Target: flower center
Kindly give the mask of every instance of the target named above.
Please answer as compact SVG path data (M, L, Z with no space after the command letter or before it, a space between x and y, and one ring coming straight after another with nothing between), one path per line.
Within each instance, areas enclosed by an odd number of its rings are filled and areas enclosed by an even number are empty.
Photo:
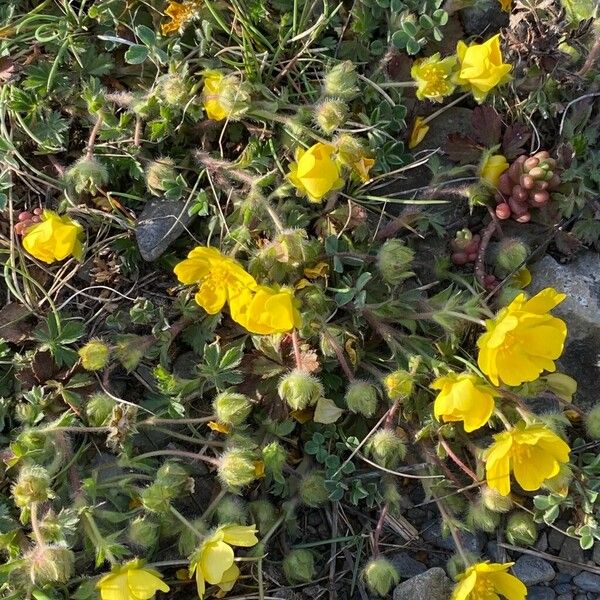
M477 580L472 592L473 597L483 600L491 596L495 593L493 581L488 578L484 577L479 577Z
M451 89L451 87L446 80L446 75L442 67L435 65L426 65L421 70L419 77L427 82L427 84L424 91L425 95L431 96L444 95Z

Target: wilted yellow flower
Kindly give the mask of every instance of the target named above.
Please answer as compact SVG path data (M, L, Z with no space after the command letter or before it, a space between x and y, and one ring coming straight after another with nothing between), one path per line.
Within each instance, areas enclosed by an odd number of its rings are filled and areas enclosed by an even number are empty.
M233 259L224 255L216 248L199 246L189 253L187 258L176 265L174 271L180 282L187 285L195 283L199 285L199 290L195 296L196 302L210 314L214 314L220 311L227 301L234 299L247 288L256 289L257 284L253 277L245 271L241 265Z
M508 386L516 386L526 382L534 381L544 370L554 372L556 367L554 362L562 353L567 333L567 328L565 322L549 314L549 311L565 299L565 294L559 293L552 288L546 288L527 301L525 293L520 293L510 304L499 312L495 319L486 321L486 333L480 336L477 343L479 349L478 366L494 385L499 385L501 381Z
M291 163L289 167L288 179L302 194L306 194L311 202L320 202L324 196L333 190L341 188L344 184L341 178L339 166L334 159L335 146L318 142L306 150L298 148L295 154L295 162Z
M96 585L100 592L101 600L148 600L153 599L157 591L168 592L170 589L168 585L162 581L160 573L152 569L143 567L143 561L134 560L121 566L115 566L110 573L102 577Z
M519 289L522 289L526 287L531 283L532 279L531 273L527 267L524 267L521 269L511 277L511 284Z
M415 60L411 69L411 76L418 85L416 91L416 95L419 100L427 99L438 102L442 102L444 98L452 94L456 86L452 78L457 62L457 58L453 56L441 59L440 53L436 53L429 57Z
M509 74L512 68L510 64L503 63L503 59L500 47L500 38L499 33L482 44L472 44L468 46L460 40L457 46L457 53L459 64L459 70L455 79L455 83L462 86L472 93L477 103L482 103L490 91L496 86L510 80Z
M256 534L257 530L255 526L226 525L218 528L204 539L198 549L191 558L189 570L191 577L195 572L198 596L202 600L206 589L206 583L217 586L224 592L231 590L239 576L240 572L234 561L234 552L231 546L251 547L259 543Z
M509 168L509 164L505 156L494 154L486 157L480 168L480 178L492 187L497 187L500 176L503 173Z
M494 397L499 396L498 392L475 375L470 373L451 373L445 376L437 378L431 385L432 389L441 390L434 401L434 414L436 419L448 422L463 421L465 431L471 432L485 425L491 416L495 406Z
M344 134L335 139L334 143L337 154L337 159L340 164L348 167L361 181L365 182L370 179L369 171L374 166L375 161L365 147L360 139L357 139L348 134Z
M418 116L415 119L409 138L408 145L409 149L412 149L418 145L419 145L426 135L430 128L425 122L425 118Z
M569 459L570 448L558 435L548 428L541 424L534 424L530 425L520 422L514 429L495 435L493 444L485 451L486 471L486 480L490 488L497 490L501 495L506 496L510 493L510 473L513 472L516 480L525 491L537 491L545 481L557 475L562 464L567 463Z
M301 326L301 320L292 291L287 289L278 290L270 287L260 285L253 291L247 288L230 300L230 310L232 319L241 325L251 333L266 335L277 333L284 333Z
M164 35L181 30L195 15L198 8L199 2L198 0L187 1L182 3L172 0L170 0L168 5L165 9L165 14L172 19L168 22L161 25L161 32Z
M457 577L458 582L451 596L451 600L498 600L499 594L506 600L525 600L527 593L527 588L519 579L507 572L514 563L497 563L481 562L469 566L466 571Z
M202 93L203 103L204 109L208 118L217 121L223 120L228 116L228 112L220 101L220 96L223 90L224 75L218 71L210 70L204 72L204 87Z
M498 0L502 10L506 12L510 12L512 7L512 0Z
M73 256L80 261L82 254L82 247L81 238L84 230L81 225L66 215L60 216L52 210L44 210L40 222L34 224L28 228L22 240L23 246L28 253L38 259L48 264L62 260L69 256Z

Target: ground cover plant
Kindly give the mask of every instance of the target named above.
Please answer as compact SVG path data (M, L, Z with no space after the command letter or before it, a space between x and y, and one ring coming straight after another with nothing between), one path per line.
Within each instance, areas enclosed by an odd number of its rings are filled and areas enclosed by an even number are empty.
M455 600L524 599L528 588L511 570L513 563L470 547L467 541L482 531L526 552L544 526L561 531L589 550L600 537L598 518L600 408L580 409L575 401L578 382L558 368L571 325L556 314L567 295L550 285L532 294L529 263L547 251L566 262L583 250L600 249L598 182L598 8L585 0L420 1L174 0L10 0L0 4L0 249L3 277L0 317L0 598L24 600L134 600L227 597L253 599L317 597L348 598L390 597L402 577L389 555L419 537L408 508L440 520L451 550L438 557L453 581L445 594ZM461 127L444 129L460 113Z

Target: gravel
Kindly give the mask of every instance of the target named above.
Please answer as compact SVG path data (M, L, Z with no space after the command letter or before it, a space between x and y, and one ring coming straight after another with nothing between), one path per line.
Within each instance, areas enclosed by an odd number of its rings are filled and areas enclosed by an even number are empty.
M549 582L555 578L555 572L551 564L545 560L538 557L527 555L522 555L516 562L512 568L513 574L517 577L527 586L534 586L537 584Z
M587 592L592 592L598 594L600 593L600 575L584 571L578 575L574 577L573 582L578 588Z

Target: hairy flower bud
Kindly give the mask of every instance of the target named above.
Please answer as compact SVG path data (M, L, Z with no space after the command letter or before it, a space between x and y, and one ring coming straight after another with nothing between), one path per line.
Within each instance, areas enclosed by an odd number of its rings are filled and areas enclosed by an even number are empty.
M110 356L110 349L107 344L100 340L91 340L78 350L78 352L83 368L89 371L96 371L104 369L108 364Z
M15 504L20 508L26 508L35 502L43 502L54 496L50 488L50 479L46 469L38 465L26 465L20 471L16 481L11 490Z
M496 490L484 484L481 489L481 499L484 504L489 510L500 513L508 512L514 506L510 496L503 496Z
M391 285L397 285L406 279L411 277L415 274L410 270L415 255L414 251L405 244L402 240L396 239L390 239L385 242L380 249L377 256L377 262L379 270L384 280Z
M218 525L234 523L244 525L248 522L248 511L245 502L240 498L228 494L221 499L216 508L215 514Z
M354 381L348 385L345 397L345 401L348 408L351 412L359 414L365 417L372 417L376 412L378 404L378 392L376 386L364 381Z
M393 586L397 585L400 579L397 569L389 560L383 557L370 559L363 572L363 576L369 590L381 596L387 596Z
M498 245L496 249L496 267L500 275L503 276L518 270L523 265L530 253L528 246L520 240L512 238L504 238Z
M597 405L590 410L585 417L585 422L586 430L588 434L592 439L596 440L600 439L600 405Z
M253 454L249 451L237 448L231 448L224 453L221 457L218 472L219 477L225 486L231 489L236 490L253 482L257 477L255 461Z
M465 572L468 567L478 561L479 557L471 552L465 551L461 554L459 553L451 555L446 564L446 570L451 579L456 580L457 576Z
M100 392L89 397L86 404L85 409L89 425L94 426L104 426L112 414L112 411L116 404L116 401L105 393Z
M132 521L129 525L127 533L127 538L130 543L142 549L149 549L155 546L158 539L160 527L158 523L145 514L144 516L139 516Z
M281 399L285 401L294 410L302 410L315 404L320 398L324 396L324 391L322 386L318 379L311 375L299 369L295 369L281 379L278 388L278 392Z
M307 549L296 549L290 551L285 557L283 561L283 570L287 579L290 584L299 583L306 583L310 582L314 579L316 572L313 553Z
M145 179L148 190L154 195L159 196L167 189L166 182L175 180L177 175L174 167L175 163L171 158L165 157L150 162L147 166L145 172Z
M283 467L286 461L287 453L281 444L277 441L273 441L262 449L262 456L266 472L272 475L275 480L281 483L284 481L282 473Z
M355 65L352 61L348 60L335 65L325 74L323 90L325 95L331 97L337 97L346 100L352 100L359 94L358 83L358 76Z
M171 461L166 461L157 471L155 483L170 489L173 496L174 497L188 493L192 493L194 488L194 480L189 475L184 466L177 462Z
M348 116L348 107L342 100L334 99L324 99L315 106L314 119L316 124L320 127L322 131L328 134L333 132L344 124Z
M265 535L277 521L278 515L278 511L272 503L266 500L257 500L249 503L249 509L252 516L252 522L255 523L261 536Z
M514 545L525 546L531 546L536 542L538 533L536 523L531 515L524 511L515 511L509 515L506 525L506 536L509 542Z
M73 187L77 193L84 193L95 194L104 186L108 183L108 172L106 167L96 157L88 158L84 156L66 170L65 175L66 182Z
M172 106L178 106L182 108L188 97L188 87L184 77L176 73L171 73L162 78L159 83L158 89L162 97L166 103Z
M174 498L174 496L171 489L164 485L159 484L155 482L144 489L140 494L140 500L144 508L148 511L154 513L168 513L170 510L171 502Z
M252 404L249 398L243 394L226 391L217 395L213 401L213 409L219 422L232 426L237 426L242 424L246 420L252 409Z
M74 554L66 545L60 544L55 545L37 546L26 555L25 559L29 574L32 584L40 586L50 583L65 583L72 577L74 570Z
M475 531L479 530L488 533L490 533L496 530L500 522L500 514L490 510L482 501L469 504L466 517L466 522L469 528Z
M319 471L312 471L303 477L300 483L298 493L303 503L309 506L316 507L323 505L328 501L329 495L325 483L325 477L323 473Z
M391 429L385 428L378 431L373 435L367 443L366 448L375 463L383 467L389 469L394 469L406 455L406 447L402 439Z
M414 385L414 378L412 374L405 370L399 369L387 375L383 381L389 399L393 401L398 400L403 400L407 398L412 394Z

